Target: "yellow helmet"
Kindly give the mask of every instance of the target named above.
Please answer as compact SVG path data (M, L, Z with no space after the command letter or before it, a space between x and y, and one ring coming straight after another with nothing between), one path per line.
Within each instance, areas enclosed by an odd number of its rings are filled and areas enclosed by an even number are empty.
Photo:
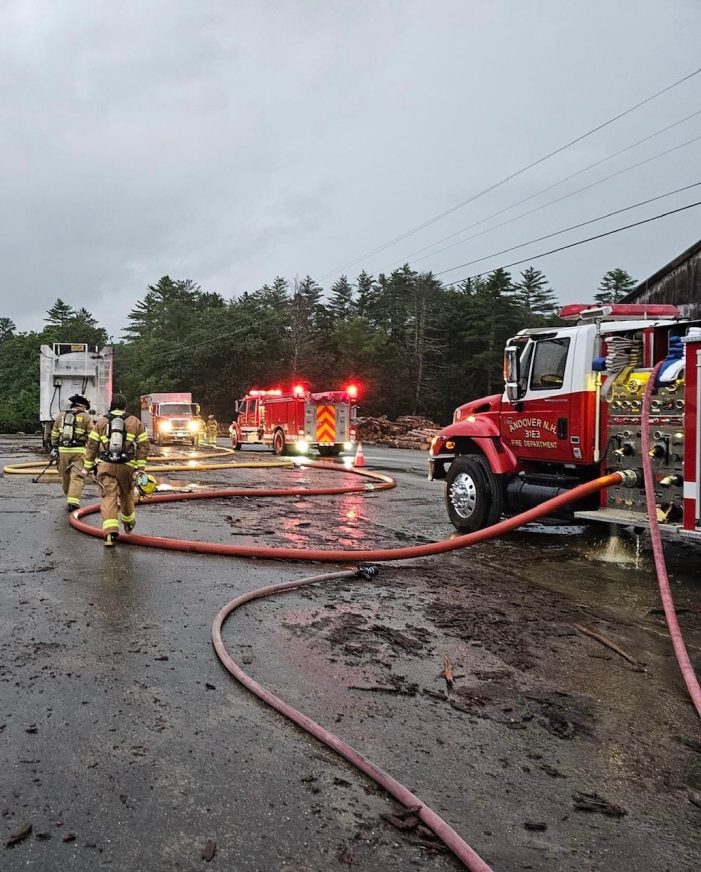
M139 472L135 479L136 487L142 495L151 495L157 490L157 481L155 477L144 472Z

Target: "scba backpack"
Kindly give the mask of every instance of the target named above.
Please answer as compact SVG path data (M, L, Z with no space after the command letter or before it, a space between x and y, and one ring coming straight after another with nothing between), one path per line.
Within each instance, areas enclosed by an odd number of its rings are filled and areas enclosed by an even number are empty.
M65 412L62 425L61 434L61 443L65 448L76 444L75 432L76 424L76 414L71 410Z
M107 415L109 423L106 448L102 455L102 459L109 462L118 463L126 462L129 458L129 454L127 450L126 433L124 417L120 415L112 415L111 413Z

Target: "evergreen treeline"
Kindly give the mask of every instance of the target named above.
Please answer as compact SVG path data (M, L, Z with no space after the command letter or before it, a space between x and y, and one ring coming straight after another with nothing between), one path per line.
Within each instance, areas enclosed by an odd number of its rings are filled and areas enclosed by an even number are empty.
M542 272L529 266L515 278L503 269L447 287L430 273L415 272L408 264L388 275L372 276L363 271L353 282L342 275L326 293L311 276L291 282L281 276L257 290L227 301L218 293L207 292L194 282L162 277L129 312L121 341L115 343L114 387L127 395L132 409L138 410L138 395L152 391L189 390L205 414L214 413L220 421L230 420L235 400L253 386L288 386L302 380L316 390L337 389L354 379L362 386L360 414L422 414L442 423L449 421L454 407L469 399L502 390L502 353L506 339L524 327L556 323L557 299ZM107 343L107 334L84 307L76 310L59 298L47 313L45 329L39 332L17 333L10 318L0 318L0 431L36 430L39 405L39 346L56 342Z

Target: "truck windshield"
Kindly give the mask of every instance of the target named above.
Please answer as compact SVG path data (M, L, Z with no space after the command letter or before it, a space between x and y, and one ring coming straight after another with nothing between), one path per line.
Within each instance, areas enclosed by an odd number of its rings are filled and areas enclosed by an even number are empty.
M159 406L159 415L175 415L190 416L192 413L192 408L190 403L161 403Z

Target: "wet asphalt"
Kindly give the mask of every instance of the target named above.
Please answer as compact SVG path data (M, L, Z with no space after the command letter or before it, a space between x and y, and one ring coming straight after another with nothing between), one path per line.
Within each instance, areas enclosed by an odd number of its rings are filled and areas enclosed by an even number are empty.
M606 563L604 538L590 530L536 526L465 552L384 567L375 582L325 586L245 606L223 629L227 647L255 678L351 743L430 803L497 870L693 870L701 867L701 735L670 652L646 548L631 546ZM110 550L69 527L57 483L7 476L0 479L0 767L0 868L8 870L296 870L450 870L463 868L425 832L400 820L401 808L350 767L241 689L217 661L209 636L218 609L241 591L334 569L325 565L240 560L120 546ZM365 447L369 465L390 469L400 487L390 492L317 499L212 501L138 507L138 532L223 542L359 548L433 541L450 535L439 484L425 481L425 454ZM699 551L667 545L673 587L693 661L701 667L701 592ZM158 476L165 483L219 487L318 483L319 474L303 469L226 471ZM31 438L0 439L2 465L39 458ZM636 667L581 631L581 627L612 639L642 665ZM455 677L451 688L445 680L446 657Z

